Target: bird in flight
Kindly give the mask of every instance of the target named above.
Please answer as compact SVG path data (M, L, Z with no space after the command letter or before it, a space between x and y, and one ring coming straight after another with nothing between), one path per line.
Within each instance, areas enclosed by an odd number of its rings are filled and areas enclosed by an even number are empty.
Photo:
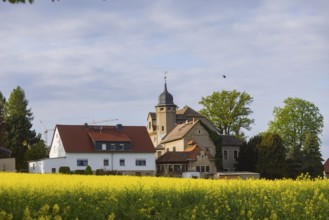
M226 75L222 75L223 78L226 78Z

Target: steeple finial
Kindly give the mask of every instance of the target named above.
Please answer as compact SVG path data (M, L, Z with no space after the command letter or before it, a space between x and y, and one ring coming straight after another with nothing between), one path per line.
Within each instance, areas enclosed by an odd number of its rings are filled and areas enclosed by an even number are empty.
M166 84L167 72L166 70L164 73L165 84Z
M167 71L164 72L165 88L165 91L167 91L166 79L167 79Z

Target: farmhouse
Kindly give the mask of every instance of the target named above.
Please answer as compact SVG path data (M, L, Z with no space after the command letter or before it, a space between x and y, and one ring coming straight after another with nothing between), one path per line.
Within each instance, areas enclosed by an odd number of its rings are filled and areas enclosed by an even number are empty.
M56 125L53 137L49 157L42 160L29 162L29 172L34 173L57 173L60 167L65 166L70 168L70 170L83 170L89 165L94 172L97 169L102 169L105 171L115 171L131 175L155 175L155 150L146 130L145 126L124 126L120 125L114 126L91 126L87 125Z

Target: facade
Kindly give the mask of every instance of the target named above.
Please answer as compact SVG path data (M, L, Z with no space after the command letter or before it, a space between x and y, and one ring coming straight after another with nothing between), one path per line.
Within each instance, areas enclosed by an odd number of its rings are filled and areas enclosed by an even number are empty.
M58 173L59 168L63 166L70 167L70 170L83 170L89 165L94 172L97 169L102 169L105 171L115 171L130 175L155 175L155 158L154 156L155 150L149 137L145 127L141 126L124 126L120 125L114 126L99 126L77 125L57 125L54 134L49 155L49 158L37 161L29 161L29 172L34 173Z
M239 154L240 146L241 146L243 142L239 139L234 137L235 136L227 135L220 135L222 139L222 145L223 167L224 171L231 172L236 170L235 167L235 163L236 163L239 156Z
M209 130L219 133L216 127L203 116L188 106L186 106L181 109L177 109L177 107L173 101L173 96L168 91L166 82L165 80L164 92L161 93L158 99L158 104L155 112L150 112L147 118L148 124L147 129L153 144L156 150L156 158L160 159L162 160L157 160L157 166L159 162L164 163L164 160L168 157L163 157L167 154L184 154L189 142L193 140L197 144L206 150L206 152L210 154L214 157L216 154L216 149L215 145L210 137ZM222 138L223 167L225 171L235 171L234 164L236 163L239 153L240 146L242 145L242 141L232 136L226 135L220 135Z
M216 172L215 160L213 156L204 148L200 146L192 140L188 144L186 148L182 151L175 151L167 152L163 155L158 158L156 164L157 162L157 175L162 176L169 176L182 177L182 174L186 172L198 172L202 174Z

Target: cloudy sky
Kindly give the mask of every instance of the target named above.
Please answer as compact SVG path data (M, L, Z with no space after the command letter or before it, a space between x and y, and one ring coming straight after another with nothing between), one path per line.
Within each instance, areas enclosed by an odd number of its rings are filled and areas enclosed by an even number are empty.
M251 106L255 123L247 134L250 137L267 129L269 121L273 119L272 111L275 106L283 106L283 101L288 97L299 97L314 103L319 109L324 118L325 125L322 136L322 152L325 159L329 156L329 1L325 0L239 1L158 0L125 1L107 0L62 0L53 2L49 0L35 0L34 4L16 5L0 2L0 90L8 99L12 90L17 86L21 86L24 90L35 118L34 127L40 134L46 129L52 129L57 124L81 124L88 122L118 119L107 123L112 124L121 123L125 125L146 125L147 112L154 111L158 96L163 91L164 71L168 71L167 78L168 90L174 97L174 102L180 107L187 105L197 110L201 109L199 102L202 97L209 95L214 91L235 89L249 93L255 99ZM227 78L221 78L225 74Z

